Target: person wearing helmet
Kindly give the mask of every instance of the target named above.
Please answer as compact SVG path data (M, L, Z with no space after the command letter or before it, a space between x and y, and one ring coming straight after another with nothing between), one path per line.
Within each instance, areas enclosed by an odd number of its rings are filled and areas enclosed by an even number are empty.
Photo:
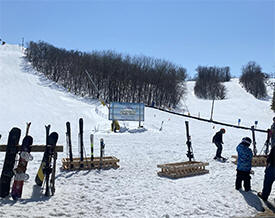
M237 190L241 189L242 185L242 180L244 183L244 188L246 192L251 190L251 185L250 178L251 180L250 173L254 172L252 170L251 172L253 154L251 149L249 147L252 141L249 137L244 137L241 142L237 147L236 149L238 153L237 166L237 172L235 186L236 190Z
M264 179L262 192L259 192L258 195L261 198L266 202L270 194L272 189L272 185L275 180L275 147L272 147L272 148L267 158L267 165L265 171L265 175Z
M221 156L221 155L223 147L222 148L223 140L223 134L225 133L225 129L223 128L222 128L213 136L212 140L212 144L213 142L217 147L216 156L214 157L215 161L217 159L222 159L224 161L227 159Z

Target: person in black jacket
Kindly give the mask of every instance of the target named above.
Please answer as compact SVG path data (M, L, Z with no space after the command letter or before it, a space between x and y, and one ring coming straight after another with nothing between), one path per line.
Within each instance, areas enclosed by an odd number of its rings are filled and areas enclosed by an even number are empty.
M214 159L226 159L221 156L221 155L223 147L222 148L223 141L223 137L222 139L224 132L225 134L225 129L223 128L221 128L220 131L219 131L213 136L212 141L217 147L216 156L215 155Z
M273 124L271 126L270 133L271 143L271 147L274 147L275 145L275 117L273 117Z
M272 148L267 158L267 165L265 171L265 175L264 179L262 192L260 192L259 191L258 196L265 201L267 201L268 198L271 192L273 181L274 183L275 177L275 147L272 147Z

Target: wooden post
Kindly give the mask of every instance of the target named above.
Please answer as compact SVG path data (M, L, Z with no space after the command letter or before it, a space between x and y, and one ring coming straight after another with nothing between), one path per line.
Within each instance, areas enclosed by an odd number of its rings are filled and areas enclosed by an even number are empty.
M210 121L212 121L213 114L214 104L214 97L212 103L211 114Z

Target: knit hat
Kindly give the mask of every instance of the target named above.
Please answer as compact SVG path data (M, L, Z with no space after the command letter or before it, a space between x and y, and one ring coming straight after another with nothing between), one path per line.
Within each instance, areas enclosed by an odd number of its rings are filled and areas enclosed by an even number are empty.
M242 143L248 146L250 146L250 145L252 141L249 137L244 137L241 142Z

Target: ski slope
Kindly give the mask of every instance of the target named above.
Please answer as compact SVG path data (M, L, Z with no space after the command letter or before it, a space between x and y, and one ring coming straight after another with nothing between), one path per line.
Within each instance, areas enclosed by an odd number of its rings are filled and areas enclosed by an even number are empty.
M263 209L262 203L256 195L257 191L261 191L264 175L264 167L254 168L255 174L252 178L252 192L247 193L236 191L234 187L236 172L236 167L232 162L222 163L213 160L217 148L211 142L212 136L223 126L215 125L163 112L150 108L145 108L145 114L144 129L138 129L138 122L120 122L123 131L119 133L114 133L110 131L111 122L107 119L107 109L99 104L97 100L86 98L76 97L35 71L24 61L22 49L16 45L0 46L0 132L2 136L0 144L6 144L9 130L15 126L21 128L23 137L25 130L26 122L32 122L29 134L34 137L34 144L45 144L45 125L51 124L51 131L57 131L59 135L58 145L64 145L64 152L58 154L56 178L56 196L46 197L41 193L41 189L35 185L34 179L40 164L43 153L32 153L35 159L29 163L27 171L31 178L24 184L22 199L15 202L10 198L0 199L0 217L134 217L232 217L254 216ZM243 89L237 79L233 79L225 84L227 91L227 96L226 100L215 101L213 119L219 121L235 124L241 118L241 125L248 126L254 125L254 121L258 121L257 128L266 129L270 127L274 113L270 110L272 91L269 86L269 98L265 100L257 100ZM89 135L94 132L95 136L94 154L99 157L99 138L104 138L106 156L116 156L120 160L118 169L71 172L60 171L62 158L67 157L65 132L66 122L70 120L72 129L72 138L74 157L78 156L78 120L81 116L84 121L84 141L86 156L90 156L89 143ZM173 180L166 178L158 177L158 164L187 161L186 153L187 149L186 142L185 121L189 121L191 139L196 161L209 162L209 174ZM194 82L187 82L188 95L179 103L179 108L189 111L191 115L210 119L212 101L197 99L193 92ZM223 156L230 157L236 154L236 148L242 137L251 136L250 131L225 127ZM264 145L266 134L256 132L257 149L260 151ZM0 152L0 169L2 170L5 153ZM275 195L274 186L269 200L273 201ZM158 131L163 120L163 131Z

